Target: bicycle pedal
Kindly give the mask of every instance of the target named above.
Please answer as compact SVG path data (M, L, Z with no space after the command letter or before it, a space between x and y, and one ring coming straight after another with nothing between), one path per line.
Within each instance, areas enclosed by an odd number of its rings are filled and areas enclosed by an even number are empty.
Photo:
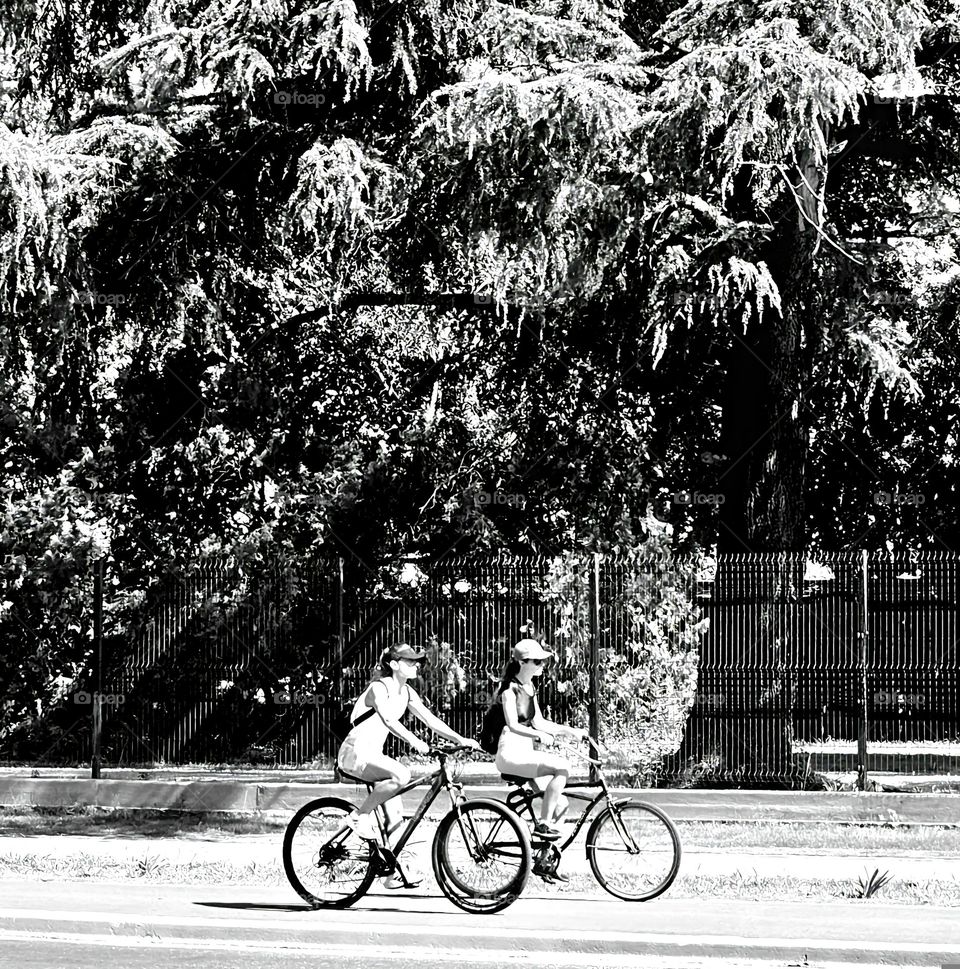
M376 876L388 876L394 873L396 869L396 858L393 852L388 848L378 844L377 849L377 861Z

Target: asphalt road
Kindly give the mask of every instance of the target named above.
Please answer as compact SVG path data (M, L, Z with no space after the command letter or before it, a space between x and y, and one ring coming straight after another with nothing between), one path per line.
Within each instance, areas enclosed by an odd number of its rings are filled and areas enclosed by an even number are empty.
M275 947L266 950L240 945L227 952L201 948L196 950L148 948L130 949L113 945L79 946L72 942L43 944L4 941L2 953L3 965L25 969L50 969L56 967L138 969L368 969L423 969L435 966L454 966L458 969L486 969L519 966L551 968L558 964L522 954L505 953L494 961L478 961L458 955L431 957L428 961L396 951L377 958L367 949L327 956L319 952L286 951ZM700 958L647 956L638 962L618 957L599 962L587 957L577 963L578 969L724 969L849 969L851 963L821 962L799 963L781 960L743 960L739 958ZM879 964L858 963L859 969L882 969Z
M380 888L347 911L309 911L290 889L0 880L0 965L14 969L99 966L138 967L295 966L381 967L393 969L451 964L472 968L518 964L566 967L644 967L712 964L719 958L725 967L763 960L767 966L817 966L838 962L866 965L935 966L960 961L960 912L956 909L863 902L744 902L716 899L661 899L638 905L607 898L525 897L495 916L472 916L453 907L445 898L420 891L389 893Z

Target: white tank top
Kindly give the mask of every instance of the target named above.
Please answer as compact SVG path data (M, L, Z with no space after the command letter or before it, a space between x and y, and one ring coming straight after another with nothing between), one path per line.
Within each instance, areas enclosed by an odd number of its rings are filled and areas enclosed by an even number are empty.
M392 692L387 686L387 681L381 680L373 683L362 693L355 703L350 718L353 724L347 739L351 739L355 748L371 751L382 752L389 732L384 719L366 703L368 696L372 698L371 690L378 689L381 709L388 719L399 720L406 711L411 691L409 684L398 694ZM372 712L373 716L364 715ZM362 717L362 722L356 723Z

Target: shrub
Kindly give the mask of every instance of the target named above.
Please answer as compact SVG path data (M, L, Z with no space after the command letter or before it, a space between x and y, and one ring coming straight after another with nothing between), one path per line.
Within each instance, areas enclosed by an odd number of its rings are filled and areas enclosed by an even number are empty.
M692 557L676 557L669 548L666 532L653 530L646 544L600 563L599 738L610 753L606 761L638 782L656 772L664 757L678 751L696 691L699 641L707 625L689 591L700 562ZM568 693L575 723L586 725L589 699L590 611L590 571L594 565L591 558L568 553L553 560L542 592L557 618L556 637L562 653L560 691Z

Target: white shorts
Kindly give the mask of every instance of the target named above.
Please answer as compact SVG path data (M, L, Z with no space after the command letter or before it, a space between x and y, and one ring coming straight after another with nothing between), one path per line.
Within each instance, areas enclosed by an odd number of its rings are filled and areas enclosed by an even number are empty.
M369 749L361 743L357 744L354 738L348 735L339 749L337 760L339 767L345 772L353 776L362 778L371 760L382 760L384 756L382 749Z
M534 738L526 737L504 728L500 741L495 761L496 768L502 774L508 774L531 778L556 774L560 771L570 771L569 764L561 757L547 751L534 749Z

